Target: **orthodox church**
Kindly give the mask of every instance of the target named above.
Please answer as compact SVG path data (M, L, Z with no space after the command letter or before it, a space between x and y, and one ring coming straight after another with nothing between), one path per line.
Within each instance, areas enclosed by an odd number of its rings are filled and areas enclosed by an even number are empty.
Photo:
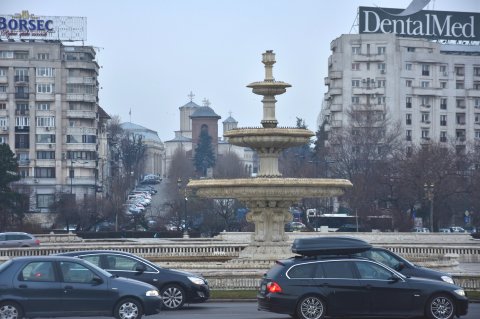
M223 133L232 129L237 128L238 122L230 115L227 119L223 121L223 127L222 136L219 136L219 127L218 122L221 118L210 106L210 102L206 99L203 100L203 105L201 106L193 102L193 92L188 95L190 101L184 105L179 107L180 115L180 125L179 130L175 131L175 138L164 142L165 152L165 168L164 173L166 178L167 177L173 154L180 148L185 152L188 158L193 158L193 153L198 143L201 130L207 130L208 134L212 137L212 145L217 157L233 152L237 154L241 160L247 174L251 176L256 173L258 166L255 153L252 149L229 144L227 140L223 138Z

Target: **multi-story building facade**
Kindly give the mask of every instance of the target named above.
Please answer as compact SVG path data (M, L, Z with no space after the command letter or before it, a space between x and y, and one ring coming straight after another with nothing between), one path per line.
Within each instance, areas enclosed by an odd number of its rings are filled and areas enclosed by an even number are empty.
M348 111L357 109L368 110L386 115L392 121L401 123L405 141L409 147L432 142L454 144L459 151L464 150L471 142L480 141L480 47L471 45L447 44L415 38L404 38L391 34L348 34L331 41L331 55L328 60L328 75L325 79L325 84L328 88L325 98L319 125L326 121L325 129L331 137L341 128L349 125Z
M95 59L94 47L66 45L59 41L11 41L0 41L0 143L7 143L17 156L21 180L15 183L15 187L30 194L30 211L35 212L48 212L51 205L60 194L73 194L78 201L91 197L102 196L102 181L107 179L108 165L106 122L109 117L98 105L98 75L99 67Z

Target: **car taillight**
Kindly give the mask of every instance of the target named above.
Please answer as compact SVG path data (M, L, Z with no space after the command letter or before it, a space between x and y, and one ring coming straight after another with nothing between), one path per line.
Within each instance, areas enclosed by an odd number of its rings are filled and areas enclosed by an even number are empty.
M269 282L266 287L266 288L269 293L278 293L282 292L282 288L275 282Z
M40 245L40 240L36 239L35 242L36 245Z

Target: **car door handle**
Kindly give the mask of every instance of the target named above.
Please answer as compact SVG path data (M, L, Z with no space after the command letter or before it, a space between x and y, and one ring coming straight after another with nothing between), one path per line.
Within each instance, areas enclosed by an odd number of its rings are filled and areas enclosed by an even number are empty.
M28 286L24 284L20 284L22 285L19 285L19 288L25 289L23 288L28 288Z

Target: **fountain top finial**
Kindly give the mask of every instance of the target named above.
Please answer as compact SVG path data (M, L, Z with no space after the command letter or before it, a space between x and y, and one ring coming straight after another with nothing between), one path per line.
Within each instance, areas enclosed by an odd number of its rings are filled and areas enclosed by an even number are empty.
M273 70L273 64L275 64L276 63L275 58L275 53L273 53L273 50L267 50L266 52L262 54L262 62L265 66L265 79L264 81L268 82L275 81L274 76L273 78L273 73L272 68Z

